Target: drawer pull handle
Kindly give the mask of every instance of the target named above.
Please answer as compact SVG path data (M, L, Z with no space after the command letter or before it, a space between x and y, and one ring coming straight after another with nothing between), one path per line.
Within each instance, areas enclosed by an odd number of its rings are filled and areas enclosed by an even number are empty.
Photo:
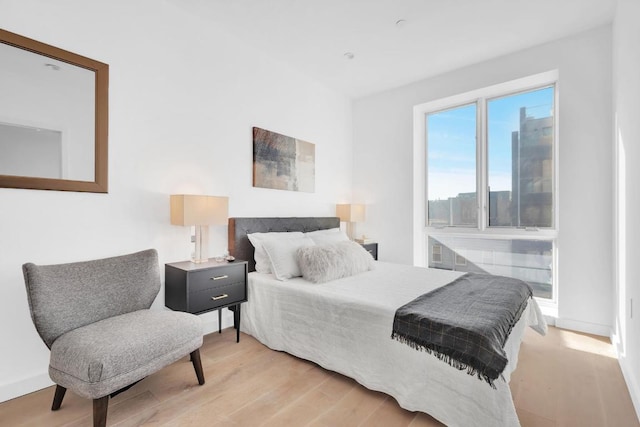
M218 276L210 278L210 280L219 280L228 278L228 275L221 275L223 276Z
M373 253L373 250L368 250L369 253Z
M222 295L211 297L211 299L215 301L216 300L218 300L223 299L228 297L228 294L222 294Z

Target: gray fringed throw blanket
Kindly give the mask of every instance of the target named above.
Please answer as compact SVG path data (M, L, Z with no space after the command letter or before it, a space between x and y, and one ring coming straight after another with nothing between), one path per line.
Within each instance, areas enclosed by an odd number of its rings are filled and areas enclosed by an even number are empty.
M454 367L485 380L495 389L493 381L498 378L505 368L508 361L503 348L512 329L521 316L532 294L530 286L521 280L485 274L467 273L449 284L422 295L398 309L395 314L393 326L392 338L404 343L418 350L422 350L434 355Z

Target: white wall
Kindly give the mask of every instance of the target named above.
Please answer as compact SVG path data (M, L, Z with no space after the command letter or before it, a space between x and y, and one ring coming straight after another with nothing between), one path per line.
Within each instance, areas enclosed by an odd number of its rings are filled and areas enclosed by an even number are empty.
M230 196L230 216L279 216L335 215L335 203L351 197L352 134L351 101L309 78L226 35L201 18L189 15L165 1L152 0L87 2L82 0L0 0L0 26L4 29L110 64L109 195L30 190L0 189L0 390L0 402L47 385L48 350L38 337L30 318L20 265L29 261L43 264L68 262L122 254L151 247L158 248L161 264L187 259L191 251L188 228L169 225L169 194L188 193ZM257 126L316 143L316 190L314 194L252 188L252 126ZM226 227L212 227L210 255L221 253L226 249ZM209 329L217 328L216 313L203 315ZM153 307L161 309L165 303L162 289ZM227 311L222 326L230 326L232 319Z
M558 244L559 258L559 325L609 335L612 318L612 276L611 253L613 246L611 234L613 195L612 171L611 74L611 27L607 26L572 37L522 51L354 101L354 200L367 204L367 221L357 229L380 242L379 255L381 260L411 264L413 260L413 232L412 225L413 203L413 153L413 106L434 100L555 69L559 70L559 207L560 211Z
M640 216L640 192L638 188L640 181L640 119L640 52L637 47L640 42L640 27L637 22L640 12L640 3L636 0L618 0L618 7L614 23L613 40L613 82L614 98L613 109L615 121L616 187L616 236L616 279L614 338L618 348L619 361L637 412L640 419L640 267L638 263L640 256L640 224L637 220ZM633 313L630 306L633 299Z

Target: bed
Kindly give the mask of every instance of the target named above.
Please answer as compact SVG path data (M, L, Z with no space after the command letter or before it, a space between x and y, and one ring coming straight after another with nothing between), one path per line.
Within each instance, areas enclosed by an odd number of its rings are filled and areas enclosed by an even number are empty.
M509 384L510 375L517 365L519 347L525 328L529 326L544 334L547 327L536 302L531 298L511 332L504 347L508 360L507 368L492 386L428 354L391 339L391 330L396 310L405 303L431 290L449 283L464 273L422 268L376 261L374 270L316 285L298 276L285 281L276 280L273 275L255 272L253 248L247 237L248 233L271 232L311 231L340 227L338 218L230 218L229 223L229 250L234 257L249 260L248 302L242 305L242 330L272 349L285 352L316 363L324 368L351 377L367 388L385 393L395 398L400 406L408 410L425 412L449 426L519 426Z

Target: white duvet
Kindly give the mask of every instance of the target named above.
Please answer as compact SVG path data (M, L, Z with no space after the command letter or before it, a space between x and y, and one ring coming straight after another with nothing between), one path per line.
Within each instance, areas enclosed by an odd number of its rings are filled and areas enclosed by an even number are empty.
M376 269L365 273L321 284L313 284L301 278L279 281L271 274L249 273L248 302L242 305L242 330L269 347L312 361L327 369L349 376L368 388L386 393L394 397L402 407L408 410L425 412L449 426L518 426L519 424L508 383L511 373L516 367L519 348L525 326L530 325L542 334L546 333L546 325L535 300L531 299L519 322L515 326L505 346L509 361L501 379L496 380L494 390L485 382L456 369L426 353L418 351L390 338L395 310L420 295L452 281L464 273L376 262Z

